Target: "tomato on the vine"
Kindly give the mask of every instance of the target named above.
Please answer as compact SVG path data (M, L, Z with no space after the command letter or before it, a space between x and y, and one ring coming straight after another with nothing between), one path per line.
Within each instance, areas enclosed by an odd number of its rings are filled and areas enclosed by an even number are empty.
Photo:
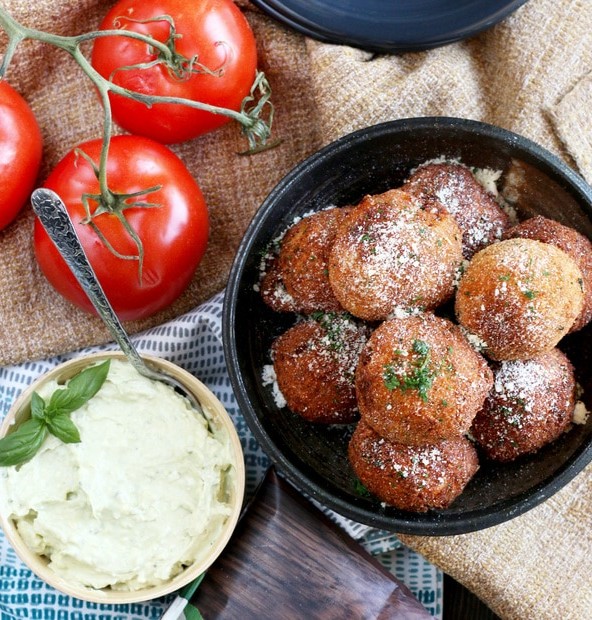
M28 104L22 96L4 80L0 80L0 231L10 224L27 201L36 181L39 171L42 154L42 135L36 119Z
M113 137L110 144L107 168L107 185L121 208L119 212L129 223L129 231L116 210L101 212L105 204L96 199L100 192L96 173L102 144L101 139L87 142L69 152L58 164L46 179L44 186L53 190L62 198L72 219L83 246L111 305L122 320L144 319L171 304L187 287L206 249L209 228L207 207L200 188L181 160L165 146L147 138L126 135ZM34 233L35 254L41 269L55 289L74 304L90 312L95 312L93 307L41 224L36 219ZM88 213L82 198L87 194L96 195L88 203ZM140 241L141 251L133 236L134 232ZM122 201L121 195L129 195Z
M101 30L119 30L145 34L174 48L181 57L178 75L161 61L161 56L157 49L143 42L123 36L106 36L98 38L93 45L92 66L105 78L117 85L136 92L152 96L178 97L238 111L244 98L249 94L257 70L257 55L255 38L247 20L232 0L120 0L108 13L100 26ZM219 127L229 120L227 116L196 109L180 104L161 103L148 107L143 103L110 92L113 117L117 124L131 133L150 137L163 143L175 143L190 139ZM174 35L169 21L165 19L151 20L168 15L174 24ZM193 59L192 72L184 75L190 67L186 62Z

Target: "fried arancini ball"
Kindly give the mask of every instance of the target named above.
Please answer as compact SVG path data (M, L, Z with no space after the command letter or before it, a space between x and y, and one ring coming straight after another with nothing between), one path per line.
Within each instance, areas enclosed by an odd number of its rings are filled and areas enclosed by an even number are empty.
M272 345L272 359L278 386L286 401L288 408L309 421L328 424L353 422L359 417L355 393L354 374L360 352L368 338L368 327L354 321L346 313L315 313L314 317L297 323L277 338Z
M315 311L338 311L342 309L333 292L328 279L328 258L338 226L352 209L345 207L343 208L332 208L317 212L303 218L289 228L282 240L278 258L278 268L285 289L294 301L300 312L307 313Z
M568 254L576 263L581 271L583 280L584 302L583 309L572 326L570 332L577 331L585 326L592 318L592 244L589 239L577 231L554 220L541 216L535 216L516 225L507 230L504 235L505 238L513 238L517 237L533 239L556 246Z
M576 398L576 383L572 366L567 358L559 349L555 348L530 360L503 361L494 366L494 386L482 409L474 419L471 433L478 445L489 458L500 461L510 461L524 454L532 453L556 439L569 428L572 421Z
M264 302L273 310L277 312L298 312L299 309L295 301L286 290L281 277L278 265L278 261L277 256L268 260L265 271L259 284L259 291Z
M366 196L339 227L329 257L329 281L340 304L353 315L371 321L384 319L398 310L433 309L453 295L455 277L462 261L461 233L453 217L443 211L436 213L422 209L418 202L399 190L391 190L379 195Z
M350 207L332 208L303 217L289 227L283 236L275 241L276 249L267 253L263 260L259 288L263 301L276 312L296 312L306 314L317 311L342 311L341 307L334 295L328 280L328 270L327 263L328 255L338 225L347 214Z
M403 187L405 191L418 198L426 208L440 209L444 207L456 220L462 232L463 257L470 259L476 252L499 239L509 224L509 218L494 199L476 179L470 169L461 163L448 163L434 163L423 165L410 175Z
M456 438L429 445L412 446L391 442L381 437L368 425L360 420L348 445L348 456L354 472L364 486L382 501L401 510L423 512L433 509L443 509L448 507L460 494L479 467L477 453L470 441L463 437Z
M460 281L455 302L456 315L459 323L482 343L486 355L495 360L529 359L553 348L569 330L583 308L582 274L576 263L563 251L552 245L529 239L516 238L498 242L477 253L469 263Z
M482 406L492 384L492 373L483 357L470 346L458 327L449 320L427 313L422 315L384 321L372 334L361 353L356 373L356 391L361 418L380 435L393 442L416 445L431 443L460 436L468 430L476 413Z

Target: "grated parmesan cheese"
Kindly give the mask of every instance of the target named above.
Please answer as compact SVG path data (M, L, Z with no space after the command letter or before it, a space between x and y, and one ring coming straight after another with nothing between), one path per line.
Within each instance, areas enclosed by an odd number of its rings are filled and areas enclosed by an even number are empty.
M588 419L590 413L587 409L585 404L581 401L577 401L574 408L573 417L573 423L575 424L582 425L586 423Z
M286 406L286 400L279 387L275 371L273 365L269 364L270 365L264 365L262 369L262 376L263 386L271 385L274 401L278 408L282 408Z

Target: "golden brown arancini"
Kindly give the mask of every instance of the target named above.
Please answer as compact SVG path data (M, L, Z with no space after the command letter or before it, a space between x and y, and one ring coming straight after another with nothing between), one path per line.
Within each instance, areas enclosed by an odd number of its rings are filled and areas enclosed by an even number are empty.
M418 202L399 190L392 190L382 194L365 197L339 227L329 257L329 280L338 301L349 313L366 320L381 320L398 311L411 311L418 309L432 309L448 299L453 293L456 275L462 260L461 233L453 217L442 211L436 213L422 209Z
M583 282L584 300L583 309L570 329L570 332L577 331L586 325L592 318L592 244L589 239L577 231L554 220L541 216L535 216L512 227L504 233L504 238L513 238L517 237L533 239L556 246L568 254L576 262L582 274Z
M555 348L530 360L504 361L494 366L494 386L482 409L474 419L471 433L478 445L489 458L500 461L510 461L524 454L532 453L556 439L569 428L573 418L576 396L576 385L572 365L562 352Z
M417 445L432 443L460 436L468 430L477 411L481 408L492 383L492 373L483 357L470 346L457 326L448 320L426 312L422 315L385 321L372 333L361 354L356 372L356 391L361 418L380 435L393 442Z
M299 322L276 339L272 346L272 359L278 386L286 401L288 408L309 421L328 424L353 422L358 418L358 409L355 394L354 374L360 352L368 338L368 328L354 321L346 313L315 313L312 318Z
M432 509L443 509L448 507L460 494L479 467L477 453L470 441L463 437L448 440L430 445L412 446L391 442L382 438L368 425L360 420L348 445L348 456L354 472L364 486L382 501L401 510L423 512Z
M327 209L302 218L287 231L282 240L278 258L279 273L286 290L295 302L300 312L307 313L315 311L338 311L342 309L333 292L328 279L328 258L338 226L352 209L345 207Z
M467 331L482 342L485 354L494 360L529 359L553 348L569 330L583 308L582 274L576 263L562 250L552 245L529 239L516 238L498 242L477 253L469 263L460 281L456 297L455 308L458 321Z
M273 310L277 312L298 312L299 309L294 299L290 296L285 287L281 278L279 270L277 256L267 260L266 267L259 284L259 291L264 302Z
M425 207L439 209L443 207L455 218L462 232L463 257L470 259L476 252L499 239L509 224L509 218L494 199L476 179L469 168L459 163L428 163L417 169L404 184L403 189L420 200Z

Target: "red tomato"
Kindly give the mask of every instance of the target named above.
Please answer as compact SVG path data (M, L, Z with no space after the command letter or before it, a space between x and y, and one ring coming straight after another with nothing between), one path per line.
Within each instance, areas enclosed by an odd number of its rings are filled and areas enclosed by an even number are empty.
M13 221L20 210L28 200L38 175L42 153L42 136L36 119L25 99L3 80L0 83L0 231Z
M131 199L142 202L159 203L156 207L128 207L122 212L143 243L144 255L141 282L138 261L117 257L105 244L89 224L83 223L86 213L81 200L83 193L99 194L99 185L91 165L74 149L61 160L45 181L44 186L54 190L64 201L89 259L105 292L115 311L122 320L142 319L164 308L174 301L187 287L206 249L209 228L207 208L201 190L181 160L166 147L146 138L134 136L118 136L111 139L107 170L107 181L111 191L122 193L138 192L160 184L162 189ZM55 289L73 303L90 312L95 310L37 219L34 231L35 253L41 269ZM112 213L101 213L92 220L109 243L121 255L138 256L137 247L117 216ZM102 140L93 140L77 147L98 163ZM91 213L97 208L97 201L91 201Z
M93 45L92 64L101 75L118 85L143 94L184 98L238 111L244 98L249 92L255 77L257 63L255 38L245 17L231 0L120 0L109 12L100 26L101 30L119 29L147 34L165 43L170 35L170 25L165 21L140 23L166 14L172 17L179 38L175 39L175 49L186 58L197 57L198 62L212 71L220 70L220 75L212 75L201 72L182 79L174 76L164 64L142 69L117 69L152 62L158 58L154 50L142 42L122 36L99 37ZM121 96L110 94L114 120L123 128L131 133L150 137L163 143L174 143L187 140L212 130L229 121L228 117L190 108L179 104L156 104L150 108L143 104Z

